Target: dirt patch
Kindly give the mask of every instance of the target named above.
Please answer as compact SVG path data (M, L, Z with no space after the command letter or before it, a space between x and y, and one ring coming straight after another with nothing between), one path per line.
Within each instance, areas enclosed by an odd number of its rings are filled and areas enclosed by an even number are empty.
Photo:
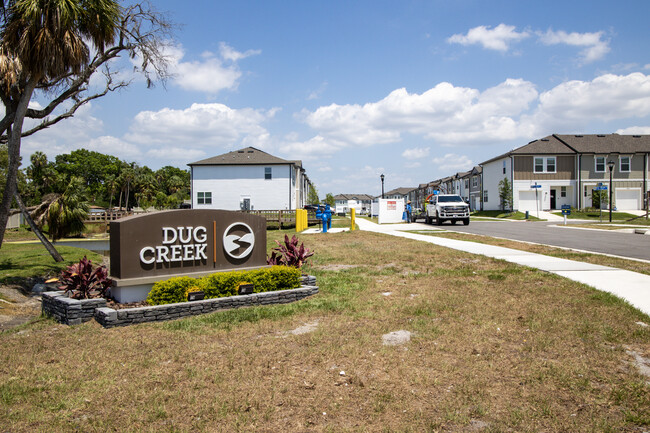
M404 330L399 330L401 331L396 331L386 334L382 336L383 344L391 346L404 344L410 341L412 333L408 331Z
M319 320L315 320L315 321L310 322L303 325L290 331L283 333L282 337L285 337L291 335L302 335L307 333L314 332L318 327L320 321Z
M0 330L6 330L26 323L34 319L40 315L41 307L40 297L36 296L28 296L25 291L24 287L17 285L0 285Z

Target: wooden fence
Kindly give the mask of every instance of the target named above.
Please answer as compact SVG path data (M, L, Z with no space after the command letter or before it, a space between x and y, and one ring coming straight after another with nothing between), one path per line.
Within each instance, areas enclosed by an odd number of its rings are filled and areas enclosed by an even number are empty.
M267 226L277 224L279 229L286 227L293 227L296 223L296 210L252 210L248 211L242 211L242 212L266 217ZM317 225L320 221L316 218L316 214L315 210L308 210L308 225Z
M124 210L125 211L111 211L97 212L89 213L87 219L83 222L87 223L106 222L114 221L126 217L133 215L133 212Z
M296 223L296 210L251 210L242 212L256 215L265 216L267 223L267 227L277 225L279 229L286 227L293 227ZM130 211L108 211L104 212L90 213L84 223L111 222L134 214ZM308 210L308 225L319 225L319 221L316 217L315 210Z

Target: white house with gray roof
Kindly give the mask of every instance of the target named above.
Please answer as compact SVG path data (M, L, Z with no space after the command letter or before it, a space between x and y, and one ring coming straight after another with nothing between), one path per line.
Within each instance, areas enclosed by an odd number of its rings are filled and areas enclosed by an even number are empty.
M190 163L192 205L193 209L258 210L292 210L303 207L306 203L311 182L307 177L301 161L284 160L252 147L245 148L202 160Z

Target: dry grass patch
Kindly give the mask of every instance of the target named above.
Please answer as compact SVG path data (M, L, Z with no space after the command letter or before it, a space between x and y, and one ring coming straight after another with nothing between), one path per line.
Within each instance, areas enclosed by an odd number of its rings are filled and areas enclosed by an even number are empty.
M640 376L627 349L646 357L650 355L650 330L634 323L650 319L613 297L552 275L419 242L364 232L301 236L316 253L310 271L317 276L321 294L298 303L218 313L179 321L105 330L93 322L71 328L45 321L0 336L0 424L13 432L57 431L184 432L203 431L316 432L557 431L642 431L650 422L650 399L646 377ZM400 330L412 332L411 341L403 345L384 346L381 335ZM292 335L290 331L315 322L313 331ZM327 268L337 264L354 265L346 268Z

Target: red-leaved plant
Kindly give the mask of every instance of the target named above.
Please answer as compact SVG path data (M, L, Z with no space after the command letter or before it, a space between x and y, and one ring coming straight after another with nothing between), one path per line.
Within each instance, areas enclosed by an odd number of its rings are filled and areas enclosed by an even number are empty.
M272 249L271 256L267 258L267 264L272 265L282 265L300 268L305 264L308 258L314 255L315 253L304 247L304 243L302 243L298 246L299 239L294 235L291 239L285 234L284 244L276 240L278 247Z
M69 266L61 272L58 281L62 284L59 289L64 290L66 295L75 299L85 299L106 297L109 289L114 281L108 277L108 272L105 266L100 266L93 269L92 263L85 255L79 262Z

